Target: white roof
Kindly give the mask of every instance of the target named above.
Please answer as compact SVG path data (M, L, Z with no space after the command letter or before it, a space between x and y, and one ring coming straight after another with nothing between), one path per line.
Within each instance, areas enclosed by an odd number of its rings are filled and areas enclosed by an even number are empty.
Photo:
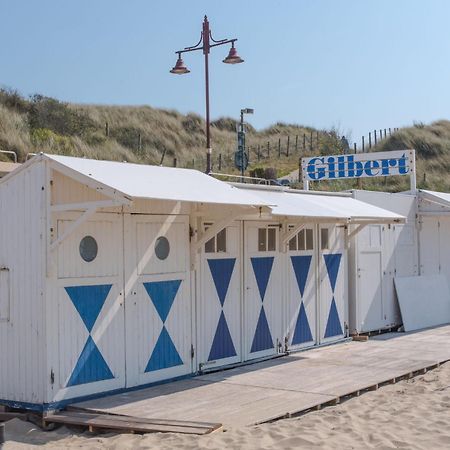
M307 219L330 219L334 221L348 221L353 222L376 221L404 221L405 217L387 210L366 203L347 196L307 194L307 193L286 190L282 191L252 189L252 194L257 195L269 203L277 206L270 206L273 215L299 217Z
M450 193L445 193L433 191L424 190L420 190L420 197L423 199L436 203L440 204L442 206L450 207Z
M46 154L42 156L56 163L55 168L65 168L80 174L131 199L140 198L204 203L225 204L247 206L266 206L267 202L249 192L245 192L235 187L195 170L116 162Z

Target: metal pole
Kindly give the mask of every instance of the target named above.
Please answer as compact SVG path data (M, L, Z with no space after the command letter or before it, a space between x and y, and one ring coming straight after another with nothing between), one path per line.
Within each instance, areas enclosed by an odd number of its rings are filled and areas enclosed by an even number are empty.
M210 140L210 118L209 95L209 73L208 56L210 49L210 41L209 43L210 35L209 23L205 15L203 26L203 53L205 57L205 88L206 110L206 172L208 175L211 171L211 154L212 152Z
M245 142L246 141L242 142L242 151L241 158L242 156L241 165L241 183L245 182L244 181L244 160L245 146ZM241 110L240 115L240 131L243 132L244 132L244 114L243 110Z

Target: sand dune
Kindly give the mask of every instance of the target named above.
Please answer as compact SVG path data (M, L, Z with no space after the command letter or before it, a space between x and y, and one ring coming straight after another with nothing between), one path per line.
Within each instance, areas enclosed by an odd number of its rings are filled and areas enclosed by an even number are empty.
M450 448L450 362L420 377L381 388L377 391L366 393L360 397L351 399L337 406L310 413L305 416L247 428L236 428L201 437L174 434L122 435L108 434L90 435L86 433L79 434L64 427L52 432L43 432L30 424L18 420L8 421L6 429L7 441L3 450L38 448L45 449L111 449L115 450L132 449L251 449L364 449L368 448L387 449L431 449Z

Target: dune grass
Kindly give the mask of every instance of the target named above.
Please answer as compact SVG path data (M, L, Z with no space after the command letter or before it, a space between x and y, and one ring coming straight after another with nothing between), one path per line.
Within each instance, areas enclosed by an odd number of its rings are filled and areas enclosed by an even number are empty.
M37 95L25 98L16 91L9 89L0 89L0 149L16 151L20 161L24 161L29 153L44 152L92 158L141 163L171 166L177 159L177 166L204 170L206 165L205 146L205 123L203 118L193 113L185 115L173 110L158 109L147 106L119 106L67 104L54 99ZM319 130L295 124L278 123L259 131L248 125L246 143L249 150L250 162L247 172L275 167L277 176L282 176L298 168L300 157L322 154L338 154L344 152L339 130ZM411 148L417 149L418 183L420 187L446 191L450 191L450 121L442 120L429 125L419 124L401 129L374 147L371 151L384 151ZM237 170L234 166L234 153L236 149L236 119L224 117L212 122L211 129L213 171L219 171L219 154L221 158L221 172L237 174ZM406 176L385 179L364 180L364 188L393 191L406 190L409 185ZM325 189L338 190L357 187L356 181L315 183L314 189ZM5 155L0 154L0 159L8 159Z

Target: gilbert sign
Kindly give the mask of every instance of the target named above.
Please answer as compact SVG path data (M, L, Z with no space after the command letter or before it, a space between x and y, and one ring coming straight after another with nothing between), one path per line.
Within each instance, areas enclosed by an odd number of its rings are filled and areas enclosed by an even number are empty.
M415 150L401 150L399 151L348 154L344 155L324 156L306 158L302 158L302 177L304 189L309 190L309 181L330 180L364 178L371 178L383 176L393 176L410 175L411 181L411 190L415 190Z

